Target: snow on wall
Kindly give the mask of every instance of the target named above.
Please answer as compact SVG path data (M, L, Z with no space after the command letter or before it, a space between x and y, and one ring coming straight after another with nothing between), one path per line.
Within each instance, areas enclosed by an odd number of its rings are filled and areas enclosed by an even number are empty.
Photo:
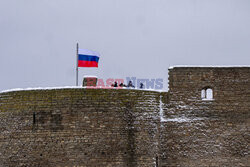
M169 69L178 68L186 68L184 67L191 68L189 67L194 68L198 68L196 67L201 68L235 68L235 67L239 68L246 67L250 68L250 65L173 65L175 66L170 66Z
M4 93L18 91L23 91L40 90L47 90L64 89L87 89L85 88L90 89L127 89L146 91L163 92L167 92L166 90L162 90L150 89L144 89L134 88L118 87L117 88L113 87L108 87L104 88L98 87L90 87L74 86L64 86L60 87L43 87L27 88L16 88L0 91L0 93Z

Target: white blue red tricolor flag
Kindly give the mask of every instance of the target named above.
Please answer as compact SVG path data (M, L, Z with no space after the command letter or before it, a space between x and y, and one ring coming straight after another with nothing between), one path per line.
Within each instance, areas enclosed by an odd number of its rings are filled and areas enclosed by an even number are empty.
M100 56L97 52L85 49L79 49L78 52L78 67L98 67L98 64Z

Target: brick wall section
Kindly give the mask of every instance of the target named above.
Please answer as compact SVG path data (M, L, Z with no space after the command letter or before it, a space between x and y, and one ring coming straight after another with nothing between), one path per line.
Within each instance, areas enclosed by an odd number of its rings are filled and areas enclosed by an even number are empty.
M250 162L249 155L250 132L249 128L250 122L250 68L198 68L186 68L176 67L169 70L169 89L170 103L164 106L164 115L166 120L162 124L160 131L161 135L160 143L161 165L166 166L249 166ZM211 87L214 92L214 100L210 101L201 100L201 92L202 88L207 86Z
M159 100L159 92L133 90L89 89L59 89L57 90L47 90L19 91L0 94L0 166L154 166L156 162L156 158L158 154L158 150Z

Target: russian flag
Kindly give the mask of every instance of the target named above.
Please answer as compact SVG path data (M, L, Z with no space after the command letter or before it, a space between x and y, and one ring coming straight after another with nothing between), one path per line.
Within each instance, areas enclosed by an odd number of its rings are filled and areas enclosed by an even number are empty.
M98 67L99 57L99 53L97 53L97 52L85 49L79 49L78 52L78 67Z

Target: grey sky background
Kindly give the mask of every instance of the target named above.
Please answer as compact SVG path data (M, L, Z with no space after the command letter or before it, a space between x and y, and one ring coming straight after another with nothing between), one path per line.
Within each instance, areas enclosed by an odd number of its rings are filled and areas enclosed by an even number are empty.
M0 0L0 90L15 88L67 86L75 85L76 43L78 42L81 48L95 50L101 54L99 68L79 68L79 84L83 75L96 75L100 78L124 78L133 76L139 78L164 78L164 89L167 89L168 67L172 65L186 64L193 65L250 65L250 0Z

